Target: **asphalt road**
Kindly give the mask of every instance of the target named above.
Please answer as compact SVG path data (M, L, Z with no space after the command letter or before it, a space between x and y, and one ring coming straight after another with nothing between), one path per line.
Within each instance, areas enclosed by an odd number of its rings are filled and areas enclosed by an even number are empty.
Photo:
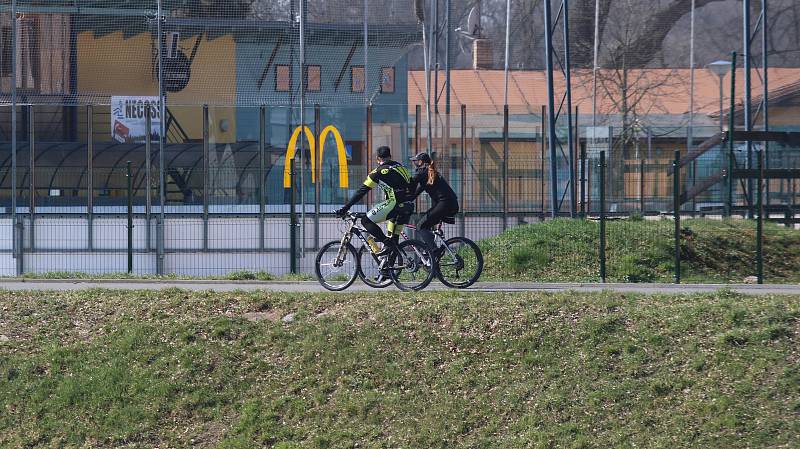
M237 290L252 291L259 290L293 292L326 292L317 282L283 282L233 281L127 280L2 280L0 284L0 289L13 290L77 290L97 288L131 290L177 288L195 291L233 291ZM685 294L715 291L722 288L728 288L741 293L750 294L779 294L800 295L800 285L775 284L763 285L750 285L736 284L732 285L712 284L611 284L585 283L565 283L479 282L468 291L493 292L524 291L542 291L555 292L564 291L597 292L607 290L622 292L660 294ZM346 291L373 291L370 287L357 282ZM444 286L435 282L427 289L432 290L446 290ZM397 291L393 286L384 291Z

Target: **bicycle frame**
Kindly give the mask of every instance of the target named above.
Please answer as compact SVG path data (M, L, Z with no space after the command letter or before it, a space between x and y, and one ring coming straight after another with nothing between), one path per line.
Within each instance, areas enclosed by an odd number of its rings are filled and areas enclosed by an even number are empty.
M339 251L337 254L336 263L339 264L343 263L345 248L351 241L353 235L357 236L365 247L370 248L366 237L370 235L368 231L358 226L357 222L360 217L354 214L350 219L351 220L350 229L343 235ZM380 263L380 261L374 252L370 249L369 253L376 262ZM407 236L405 240L408 240Z
M365 229L360 228L357 224L358 216L352 214L350 228L343 234L340 247L336 257L335 266L342 265L347 245L351 242L353 235L357 236L362 243L368 246L367 240L364 236Z
M451 255L455 255L446 243L446 239L444 237L443 224L439 223L437 227L432 231L434 235L435 243L437 246L444 246L445 250ZM404 240L410 240L409 236L406 234L405 229L407 228L416 230L416 225L409 224L404 226L404 229L400 233ZM417 252L417 256L423 261L427 260L414 248L415 252ZM431 248L431 250L435 250L435 248Z

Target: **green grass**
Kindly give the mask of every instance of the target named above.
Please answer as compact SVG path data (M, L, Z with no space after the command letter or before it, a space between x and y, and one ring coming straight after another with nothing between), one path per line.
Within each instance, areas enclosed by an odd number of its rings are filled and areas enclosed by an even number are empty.
M516 448L701 447L706 448L797 447L800 442L800 297L747 297L728 292L689 296L641 296L625 294L485 294L454 292L412 294L279 294L266 292L194 293L172 289L159 291L0 292L0 447L115 447L328 448L351 447ZM291 325L280 321L288 313L296 314Z
M599 280L599 222L558 219L550 221L513 228L496 237L479 242L486 262L483 279L555 282L589 282ZM689 282L744 282L745 278L755 275L755 225L754 221L690 219L682 221L681 257L682 279ZM658 220L644 220L640 219L610 220L607 224L607 280L615 282L672 282L674 278L674 222L668 219ZM764 228L764 265L766 282L785 283L800 282L800 232L767 222Z

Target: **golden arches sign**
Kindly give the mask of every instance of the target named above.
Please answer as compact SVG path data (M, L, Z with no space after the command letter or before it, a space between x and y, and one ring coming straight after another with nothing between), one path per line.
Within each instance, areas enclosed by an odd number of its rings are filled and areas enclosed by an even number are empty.
M291 176L290 171L291 161L294 157L296 153L297 142L300 136L303 131L309 144L312 162L312 183L316 183L317 173L317 168L319 167L321 181L322 163L325 145L328 134L333 134L337 149L339 168L339 180L340 188L348 188L349 184L349 180L347 158L344 142L337 128L332 125L328 125L321 132L319 138L319 158L316 157L316 141L313 133L308 126L297 127L292 134L287 146L287 152L285 157L284 178L284 188L291 188Z

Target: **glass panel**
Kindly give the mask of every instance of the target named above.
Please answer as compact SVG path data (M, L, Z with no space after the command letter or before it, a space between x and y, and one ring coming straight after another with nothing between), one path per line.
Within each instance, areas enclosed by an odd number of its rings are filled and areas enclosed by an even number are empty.
M87 203L87 142L79 133L78 118L86 115L86 108L75 106L58 106L42 105L34 107L34 131L35 149L34 158L35 162L34 183L36 213L65 212L85 212Z

